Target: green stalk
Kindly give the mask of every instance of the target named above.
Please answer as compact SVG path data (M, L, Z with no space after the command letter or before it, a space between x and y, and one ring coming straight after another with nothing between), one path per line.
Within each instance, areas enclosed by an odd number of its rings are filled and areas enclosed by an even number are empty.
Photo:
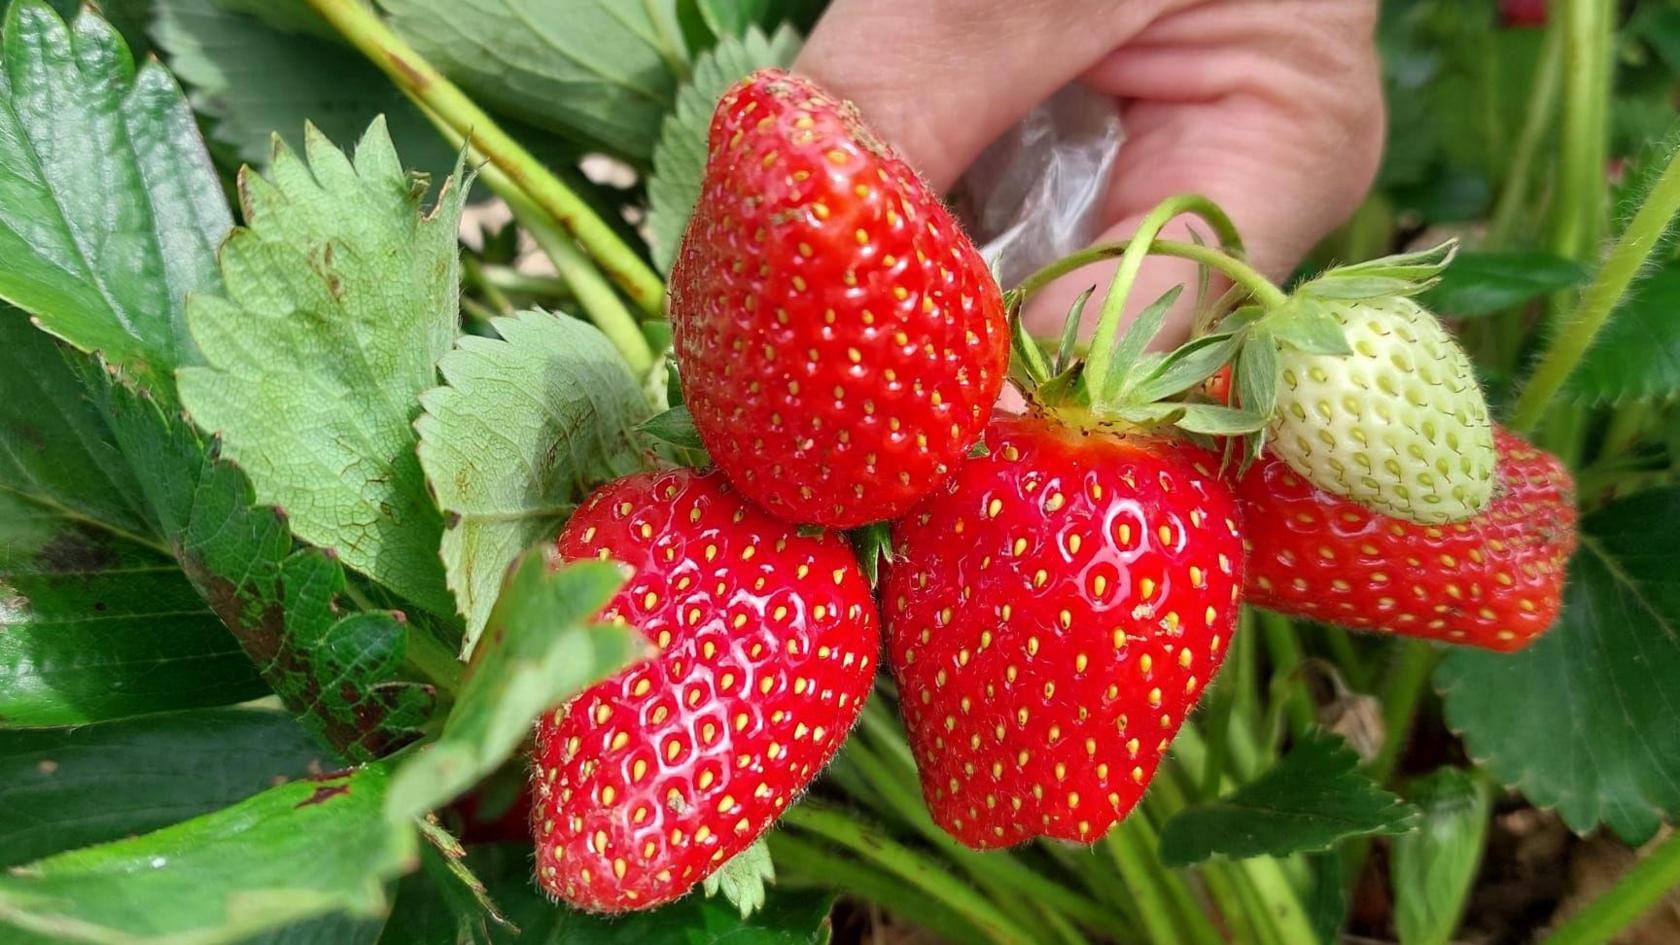
M1664 840L1611 887L1566 921L1544 940L1544 945L1594 945L1609 941L1658 902L1672 889L1680 885L1680 832Z
M554 263L560 276L571 289L580 307L621 353L635 376L641 378L652 368L655 355L635 318L597 268L577 247L571 238L561 230L519 190L509 187L505 192L497 190L508 203L520 223ZM492 189L497 189L498 177L489 166L483 176Z
M869 784L895 812L947 856L970 873L978 881L1070 917L1096 930L1112 930L1125 924L1122 920L1090 899L1036 871L1005 851L979 852L963 846L938 827L928 813L919 793L917 777L907 746L886 721L885 711L865 709L861 731L848 745L845 752ZM880 755L872 751L865 734L875 741L903 747L902 756L890 747Z
M948 907L978 927L994 945L1035 945L1034 938L971 888L939 867L936 863L877 831L867 828L849 816L807 800L785 812L782 824L810 833L853 852L882 869L919 888L924 894Z
M1407 742L1434 668L1441 654L1432 644L1416 639L1403 642L1396 666L1390 673L1390 681L1383 698L1385 739L1378 757L1371 762L1370 773L1379 784L1387 784L1393 777L1400 753Z
M1317 724L1316 710L1305 680L1300 676L1301 658L1300 647L1292 622L1281 615L1263 610L1256 615L1273 665L1274 687L1282 687L1285 707L1290 719L1292 732L1299 737Z
M1266 308L1274 308L1287 302L1287 296L1263 274L1246 263L1212 247L1167 240L1155 240L1149 245L1148 254L1180 258L1199 263L1223 274L1235 284L1247 290ZM1123 256L1133 240L1124 240L1092 246L1071 254L1042 268L1022 281L1012 292L1025 300L1050 283L1083 267L1104 260Z
M1553 251L1568 258L1587 258L1594 250L1601 229L1604 204L1609 105L1607 76L1610 70L1609 34L1610 6L1601 0L1564 0L1557 12L1563 47L1563 96L1560 123L1561 146L1552 223L1551 243Z
M1505 248L1510 244L1519 216L1529 200L1532 171L1536 154L1555 113L1562 69L1563 45L1561 32L1555 27L1547 30L1533 80L1523 124L1511 151L1504 182L1493 212L1486 243L1490 248Z
M527 274L506 266L484 265L482 270L486 283L502 291L554 299L566 299L571 297L572 293L563 280L553 277Z
M487 278L482 265L476 256L469 253L461 253L461 262L464 281L480 290L497 314L513 314L514 308L504 292Z
M507 203L518 221L549 258L580 308L618 350L635 376L641 378L651 369L655 356L635 317L625 305L594 263L511 179L493 164L481 164L480 176L484 183ZM473 143L459 135L441 116L416 99L422 111L454 146L467 149L474 162L482 161L482 156Z
M452 698L459 691L464 677L465 665L455 654L424 627L411 625L406 636L404 656L405 661L420 672L442 692Z
M1135 902L1147 937L1155 945L1183 945L1173 919L1173 910L1168 901L1163 884L1150 865L1153 858L1149 851L1141 848L1134 823L1141 823L1141 818L1131 817L1117 825L1105 838L1104 843Z
M383 22L371 8L359 0L307 0L334 29L391 78L398 88L443 120L499 170L554 222L563 227L647 315L658 318L662 313L665 288L662 280L588 205L542 165L540 161L497 125L494 120Z
M929 930L944 939L968 945L987 945L992 940L966 917L921 893L915 886L906 884L894 876L844 857L783 831L773 831L765 837L778 871L778 884L793 887L806 885L842 893L879 906L889 912Z
M1550 403L1579 362L1665 234L1676 213L1680 211L1680 151L1676 152L1609 254L1592 283L1586 288L1573 315L1560 327L1522 391L1512 415L1511 427L1519 432L1529 432L1539 423Z
M1257 857L1239 861L1236 866L1246 877L1264 906L1264 911L1274 926L1280 940L1291 945L1315 945L1319 940L1280 861L1271 857Z
M1131 289L1154 240L1169 222L1183 213L1196 213L1213 226L1222 244L1240 252L1240 239L1233 224L1220 208L1204 196L1191 194L1170 197L1155 207L1143 220L1121 255L1119 267L1111 282L1100 311L1099 320L1089 346L1083 380L1091 402L1095 403L1103 390L1112 354Z

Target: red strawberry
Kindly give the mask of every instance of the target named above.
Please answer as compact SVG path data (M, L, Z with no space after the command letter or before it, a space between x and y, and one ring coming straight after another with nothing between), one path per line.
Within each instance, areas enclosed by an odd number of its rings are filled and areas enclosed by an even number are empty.
M1247 601L1258 606L1351 627L1376 629L1505 651L1518 650L1549 628L1559 611L1566 564L1576 545L1576 512L1572 479L1559 461L1507 431L1496 429L1496 482L1493 500L1483 512L1458 523L1430 526L1388 517L1312 486L1269 453L1246 472L1239 489L1251 551Z
M658 646L659 654L578 695L537 727L533 774L537 877L544 888L572 905L603 913L651 907L677 898L757 838L830 759L853 724L870 687L879 640L873 600L846 542L837 535L804 536L747 503L719 474L682 470L625 477L595 492L573 517L556 542L565 559L611 556L635 571L601 616L630 622Z
M687 404L710 456L741 490L780 518L843 528L897 517L947 476L982 431L1007 372L1009 343L1000 290L972 243L917 174L863 124L853 108L835 100L803 78L764 69L725 93L713 118L704 188L672 273L671 316Z
M1498 8L1501 25L1508 28L1541 28L1546 25L1548 17L1547 0L1499 0Z
M1173 438L1074 431L1034 417L996 420L986 433L988 455L974 459L894 527L895 557L883 589L889 652L926 800L936 821L961 842L979 848L1009 846L1036 835L1092 843L1136 804L1183 719L1222 662L1236 619L1243 564L1235 497L1217 476L1218 458Z

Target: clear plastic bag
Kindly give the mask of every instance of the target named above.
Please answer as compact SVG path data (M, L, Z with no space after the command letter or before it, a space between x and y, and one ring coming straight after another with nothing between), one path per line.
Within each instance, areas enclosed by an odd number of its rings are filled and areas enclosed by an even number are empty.
M963 178L957 200L958 212L1004 287L1012 286L1041 266L1088 244L1098 234L1098 209L1123 135L1115 101L1074 82L1032 110L1027 116L988 147Z

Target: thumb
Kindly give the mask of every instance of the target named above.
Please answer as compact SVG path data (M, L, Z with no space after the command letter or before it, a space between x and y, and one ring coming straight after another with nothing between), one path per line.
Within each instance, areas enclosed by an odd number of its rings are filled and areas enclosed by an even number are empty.
M986 145L1055 91L1098 63L1104 55L1140 30L1173 0L914 0L835 0L813 31L793 67L858 106L868 123L940 192L949 188Z

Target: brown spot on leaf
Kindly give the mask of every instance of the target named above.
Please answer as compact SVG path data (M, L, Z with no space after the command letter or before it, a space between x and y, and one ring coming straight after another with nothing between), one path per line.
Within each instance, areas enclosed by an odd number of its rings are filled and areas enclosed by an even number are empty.
M335 796L348 794L350 790L348 783L342 784L325 785L316 788L309 797L295 805L294 810L309 806L322 803Z
M49 572L86 574L101 571L112 563L115 557L109 548L80 533L71 531L57 535L37 552L36 560L41 567Z

